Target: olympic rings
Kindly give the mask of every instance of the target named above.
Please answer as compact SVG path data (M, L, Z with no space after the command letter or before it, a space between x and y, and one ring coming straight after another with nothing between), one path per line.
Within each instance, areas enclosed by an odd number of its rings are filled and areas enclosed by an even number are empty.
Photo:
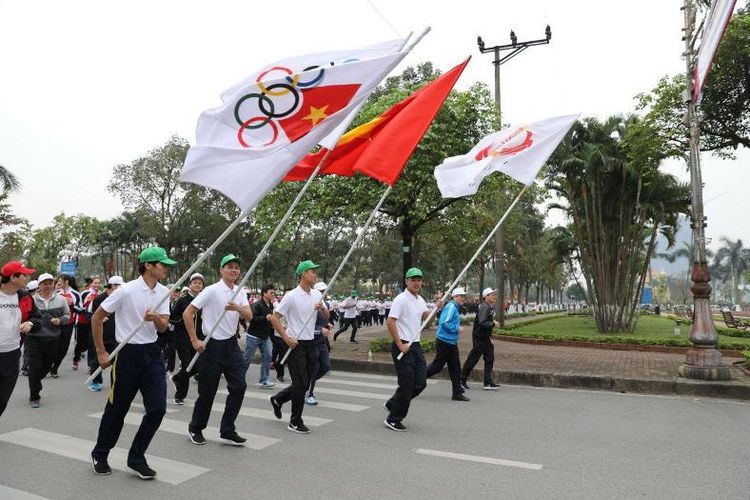
M267 90L268 95L274 95L270 90L277 88L285 88L294 96L294 104L286 111L282 113L275 113L273 103L270 99L266 98L271 104L271 111L264 109L264 99L260 99L259 103L259 107L263 114L269 118L283 118L295 111L300 101L300 97L299 92L289 85L281 83L268 85Z
M242 129L246 128L251 129L257 129L262 127L271 120L272 116L271 116L274 112L274 104L272 100L264 94L256 93L245 94L242 98L240 98L235 106L234 113L235 119ZM252 126L247 125L248 121L244 121L240 118L239 113L240 107L245 100L253 97L258 97L261 103L267 101L271 109L270 113L263 113L267 115L265 122L256 126ZM260 105L260 106L262 110L262 105Z
M263 145L266 146L272 144L277 140L278 136L278 128L276 124L267 117L252 117L241 124L241 126L238 131L237 137L239 142L243 147L248 148L252 147L244 140L243 133L244 129L259 128L268 123L270 123L273 131L273 136L270 141ZM250 124L256 121L262 121L263 123L259 126L255 127L251 127Z
M325 68L321 68L317 65L305 67L302 71L303 73L309 71L320 68L318 75L313 79L307 82L303 82L297 81L296 86L304 88L305 87L310 87L319 83L322 79L325 72ZM292 77L288 76L287 75L286 80L293 84ZM299 76L298 74L294 76L299 80Z
M275 96L276 97L286 95L287 92L269 92L267 87L262 82L263 78L269 73L276 70L285 72L288 75L292 75L293 73L291 69L279 66L275 66L265 71L258 75L256 79L256 83L262 92L271 96ZM289 82L296 86L298 81L299 75L295 75ZM291 78L287 77L288 81Z

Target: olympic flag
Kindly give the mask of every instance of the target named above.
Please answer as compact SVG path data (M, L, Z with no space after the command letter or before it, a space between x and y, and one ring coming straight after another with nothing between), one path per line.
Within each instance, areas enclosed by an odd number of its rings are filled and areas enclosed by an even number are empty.
M702 95L702 90L711 68L719 44L733 13L736 2L736 0L713 0L709 11L707 17L702 39L698 52L693 75L694 80L693 97L696 103L700 102Z
M286 59L284 66L275 65L258 72L224 93L222 106L202 112L198 121L195 145L188 151L180 180L216 189L231 199L245 212L253 208L313 146L333 132L403 58L408 52L399 52L363 59L341 56L349 52L318 54L318 64L311 64L310 56Z
M434 172L440 192L444 198L454 198L475 194L483 179L493 172L502 172L526 185L531 184L546 161L576 121L579 115L565 115L516 127L509 127L485 137L465 155L446 158L441 165L437 166Z

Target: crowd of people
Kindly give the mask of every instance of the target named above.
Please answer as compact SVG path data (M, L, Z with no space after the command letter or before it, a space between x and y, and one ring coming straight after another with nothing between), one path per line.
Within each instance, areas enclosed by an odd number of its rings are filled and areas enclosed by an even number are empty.
M404 279L405 289L395 297L359 297L356 289L346 297L328 297L326 284L317 278L318 265L309 260L301 262L295 270L299 286L277 295L274 285L265 285L257 296L237 286L242 261L232 253L220 259L220 280L208 286L200 273L193 274L184 288L170 290L162 283L175 263L161 247L149 247L139 255L139 277L126 283L121 276L110 276L103 287L101 278L89 277L80 291L73 276L44 273L31 280L36 271L15 260L1 267L0 299L0 416L5 409L20 373L29 379L29 407L41 407L42 382L48 375L56 379L74 340L71 369L76 371L84 357L90 378L89 389L97 393L103 388L102 370L110 367L110 389L91 458L92 470L99 475L111 474L107 456L117 442L132 401L139 391L146 411L129 451L127 465L143 479L152 479L157 473L147 465L145 453L166 412L168 379L174 384L173 404L184 405L192 378L197 381L197 395L187 433L192 444L201 445L222 376L225 380L228 395L220 425L220 441L241 447L247 440L238 434L234 426L245 396L247 371L258 350L260 354L258 388L272 389L271 369L276 372L276 382L285 382L285 368L289 373L291 384L269 398L270 408L279 420L285 403L292 403L288 430L302 435L310 432L303 420L304 405L316 405L315 382L331 370L329 351L340 334L351 328L349 342L356 342L356 331L363 326L385 325L393 340L392 353L399 384L395 393L384 405L389 414L383 424L393 431L406 431L403 423L411 402L426 386L426 379L448 366L454 400L466 402L467 378L480 356L485 358L485 389L496 390L492 377L493 348L489 336L497 323L493 318L495 291L484 289L473 328L473 348L462 370L459 359L460 308L466 304L466 292L458 287L447 304L438 299L428 304L421 296L423 273L417 268L408 269ZM435 360L427 367L420 344L423 322L432 316L439 317ZM245 337L244 353L238 339Z

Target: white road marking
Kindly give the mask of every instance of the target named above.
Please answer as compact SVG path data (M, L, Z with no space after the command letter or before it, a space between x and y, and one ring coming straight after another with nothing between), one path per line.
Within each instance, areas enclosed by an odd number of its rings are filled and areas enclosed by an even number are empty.
M95 442L33 428L27 428L0 435L0 440L10 443L82 461L90 465L90 454ZM175 485L182 483L210 471L206 468L151 455L146 455L150 467L157 471L156 480ZM108 460L111 467L116 470L132 472L127 466L128 450L123 448L113 448L110 452Z
M131 408L136 408L145 410L145 406L143 404L133 402L135 403L131 403ZM167 408L165 413L176 413L180 411L177 409Z
M389 381L395 384L397 383L397 378L394 376L390 376L374 374L363 373L359 373L343 371L332 371L326 376L336 377L359 378ZM437 380L428 379L426 384L431 385L439 383L439 381Z
M335 384L368 388L374 388L381 389L394 390L397 388L397 384L386 384L370 382L358 381L347 380L339 379L331 377L323 377L316 382L316 385L321 383L328 384Z
M0 498L7 500L50 500L45 497L40 496L20 490L5 486L0 485Z
M282 441L279 439L238 431L238 434L248 439L244 446L253 449L260 450ZM182 421L164 418L160 424L159 431L182 435L187 441L188 437L187 431L188 424ZM222 443L219 437L220 432L219 428L209 426L204 431L206 440ZM140 425L141 421L137 414L127 413L124 423L136 426ZM88 415L89 417L101 419L103 412Z
M541 470L544 465L495 458L470 455L427 449L415 449L414 451L418 454L474 462L519 468L533 470Z
M360 412L371 408L368 406L354 404L329 401L323 400L318 402L319 407L341 410L355 412ZM269 396L274 394L270 392L253 392L247 391L244 397L268 401ZM216 391L225 395L228 391Z
M249 417L275 421L277 420L273 412L269 401L267 409L260 409L244 407L244 405L240 410L239 415ZM306 425L313 427L321 426L328 423L333 422L333 420L324 418L309 416L304 416L303 419ZM223 413L225 408L224 404L214 403L211 411ZM195 407L195 400L185 399L185 406ZM290 403L285 405L285 406L282 410L286 416L290 414ZM217 394L221 392L218 390Z

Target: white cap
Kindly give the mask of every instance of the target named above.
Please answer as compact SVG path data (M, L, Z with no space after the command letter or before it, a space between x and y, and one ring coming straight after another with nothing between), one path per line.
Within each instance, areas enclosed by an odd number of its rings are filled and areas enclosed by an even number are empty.
M108 285L123 285L124 281L122 277L117 275L113 276L111 276L108 280Z
M464 289L463 287L457 287L452 290L451 295L454 297L461 295L467 295L467 293Z
M38 280L33 280L28 282L27 287L26 287L28 291L32 291L37 289L39 284Z
M321 281L322 282L318 282L314 285L314 289L320 292L324 292L327 288L327 284L326 283Z
M40 275L36 281L37 281L37 284L42 282L46 280L54 280L54 276L49 273L44 273Z
M496 290L493 289L488 287L489 288L485 288L482 293L482 298L484 298L491 294L496 293Z
M195 272L197 273L192 274L189 281L191 281L195 279L200 279L205 282L205 279L203 275L199 273Z

